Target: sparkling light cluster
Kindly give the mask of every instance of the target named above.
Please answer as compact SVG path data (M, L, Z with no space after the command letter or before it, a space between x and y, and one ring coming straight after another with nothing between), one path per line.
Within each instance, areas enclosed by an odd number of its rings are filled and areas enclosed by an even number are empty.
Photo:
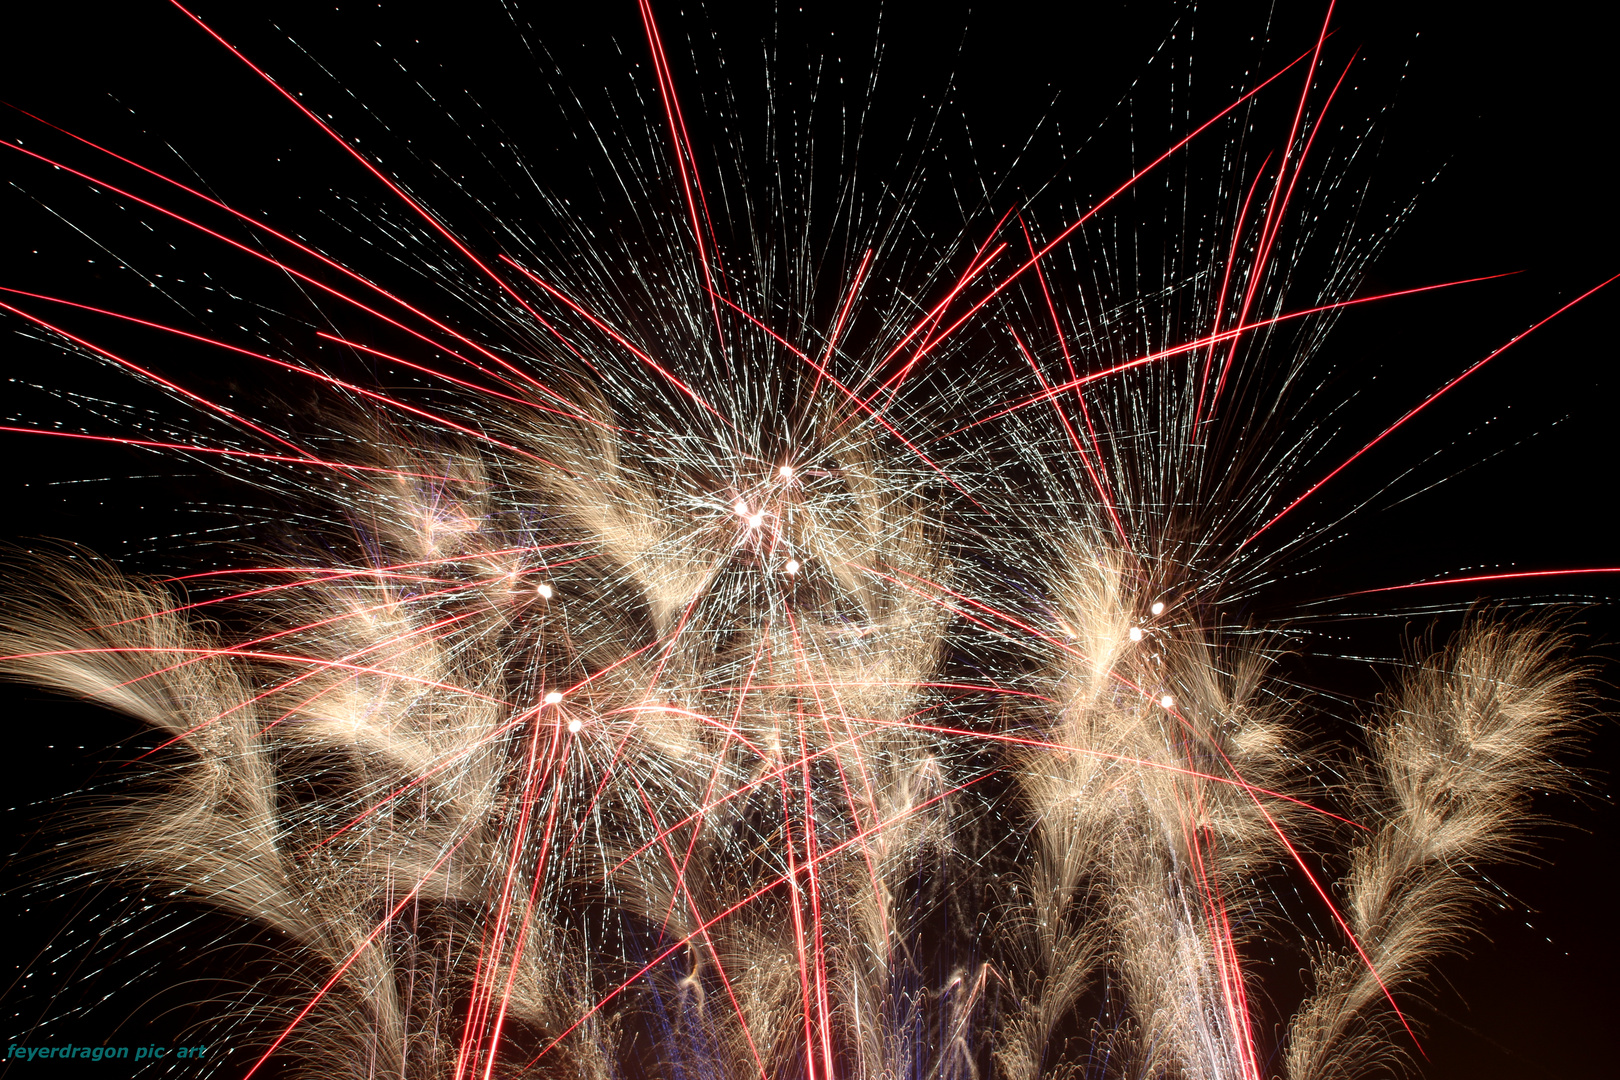
M85 558L35 560L0 645L11 676L96 700L161 732L157 790L108 815L84 857L102 873L194 897L267 931L301 997L247 991L231 1022L263 1055L357 1076L1007 1077L1072 1076L1315 1078L1370 1075L1416 1049L1401 992L1456 940L1473 888L1458 869L1513 850L1529 790L1563 782L1549 755L1570 729L1577 674L1544 624L1479 621L1415 667L1350 750L1323 751L1306 697L1275 674L1278 641L1221 613L1264 582L1272 529L1366 451L1302 478L1300 446L1261 438L1310 360L1315 335L1346 305L1366 255L1345 255L1331 297L1288 305L1292 203L1339 70L1325 67L1323 34L1044 240L1012 212L889 295L885 246L855 247L829 326L783 318L772 271L727 252L651 9L643 4L667 170L660 233L678 241L658 274L612 274L615 252L482 251L285 89L287 100L385 187L420 235L465 268L453 291L493 315L483 330L419 304L252 215L122 157L163 193L149 201L100 176L113 152L80 142L86 179L284 272L375 325L378 342L321 330L323 338L425 379L419 392L362 384L249 343L11 290L0 308L70 348L152 380L234 432L226 443L78 433L205 459L306 506L326 523L261 560L154 584ZM1181 277L1158 303L1184 314L1161 336L1127 324L1052 269L1119 197L1255 98L1294 86L1299 107L1264 165L1233 156L1221 183L1249 196L1215 222L1221 258ZM280 424L201 397L63 323L59 310L201 342L338 392L348 413ZM1256 962L1272 939L1305 953L1311 976L1279 1037L1256 997ZM254 230L262 250L204 225L204 211ZM1302 911L1327 932L1307 941Z

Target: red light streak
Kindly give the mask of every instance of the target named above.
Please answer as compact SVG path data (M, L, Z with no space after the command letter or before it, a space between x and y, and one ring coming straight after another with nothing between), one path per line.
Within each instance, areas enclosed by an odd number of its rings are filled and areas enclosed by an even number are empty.
M931 440L937 442L990 422L1003 416L1119 373L1228 341L1250 332L1321 313L1451 287L1497 279L1509 274L1494 274L1446 282L1319 305L1233 328L1179 345L1165 348L1076 378L1065 384L1057 385Z
M1541 319L1472 365L1410 410L1272 517L1239 545L1236 550L1240 552L1282 518L1383 440L1450 390L1495 358L1553 319L1567 311L1619 278L1618 273L1588 290Z
M664 960L689 943L698 932L704 931L781 885L795 879L803 866L777 877L701 924L696 931L675 942L601 999L571 1026L556 1037L525 1065L530 1068L571 1033ZM869 836L961 791L980 783L994 774L994 769L982 773L974 778L912 806L870 829L861 831L843 842L818 852L817 861L823 861L864 840Z
M1430 580L1355 591L1336 595L1335 599L1436 586L1513 580L1598 574L1620 573L1620 566L1592 568L1509 572Z

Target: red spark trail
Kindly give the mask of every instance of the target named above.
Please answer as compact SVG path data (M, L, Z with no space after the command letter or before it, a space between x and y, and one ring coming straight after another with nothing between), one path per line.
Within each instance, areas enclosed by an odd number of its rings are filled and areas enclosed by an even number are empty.
M704 222L708 224L717 266L720 261L718 239L714 236L712 221L698 175L697 160L693 151L659 31L648 0L637 0L652 56L661 99L669 126L684 197L689 211L694 239L698 249L698 261L710 299L711 309L722 354L726 348L724 330L718 307L714 301L716 294L703 239ZM699 213L700 201L702 205L702 222Z
M163 579L164 584L212 577L272 573L301 573L324 575L296 584L319 583L328 577L371 576L387 577L398 571L441 565L450 560L437 558L382 566L344 569L325 567L249 567L208 571ZM567 541L543 545L526 545L457 555L453 561L466 562L580 546L587 541ZM554 564L542 564L531 569L547 569ZM428 479L444 479L429 475Z
M828 998L823 923L820 908L820 888L818 878L813 871L809 874L816 944L818 1006L820 1010L823 1053L827 1080L834 1076L831 1043L831 1010ZM806 815L806 854L813 868L816 819L811 794L810 754L806 739L801 708L799 715L800 762ZM832 756L853 826L860 827L860 816L839 755ZM803 665L808 674L809 660L790 607L786 612L795 646L795 663ZM869 801L873 807L872 822L876 822L876 800L857 747L852 738L850 745ZM812 692L829 743L835 739L818 686L812 681ZM881 895L882 888L867 845L861 845L860 851L867 868L874 895ZM829 677L826 686L844 713L835 688L837 683ZM844 716L846 730L853 737L854 732L848 718Z
M437 232L517 303L533 318L572 350L563 335L533 309L516 290L481 260L429 211L414 199L311 110L210 27L176 0L169 0L172 4L224 47L315 124Z
M375 576L373 571L335 571L324 576L266 586L256 589L243 591L212 599L193 602L114 622L96 625L93 629L106 629L145 621L196 609L298 588L307 585L325 584L356 576ZM449 580L421 575L392 574L387 576L400 580L432 584L447 584ZM463 589L480 587L482 583L473 583L459 586ZM428 594L436 596L444 593Z
M318 329L315 336L433 376L456 385L470 389L479 393L575 420L584 420L601 427L611 427L589 417L541 405L530 399L510 395L451 376L445 373L380 350Z
M454 1076L459 1080L467 1070L476 1068L479 1035L492 1003L494 970L498 962L497 955L504 949L512 886L519 867L529 819L535 800L533 793L539 743L543 728L549 728L551 737L547 750L546 770L548 774L562 729L560 720L546 726L533 721L526 754L525 775L518 788L521 810L514 831L506 871L496 906L496 923L492 931L486 926L474 972L472 997L464 1023ZM543 846L536 876L536 888L545 862L545 850ZM519 936L514 951L514 964L521 955L524 940ZM492 1037L489 1060L493 1066L497 1043ZM553 797L548 815L548 823L558 802ZM527 715L538 722L539 710L533 710ZM503 1017L507 1002L504 995L500 1012Z
M1215 940L1214 952L1218 977L1229 1022L1237 1036L1240 1066L1247 1080L1262 1080L1253 1040L1252 1023L1244 980L1229 918L1213 865L1206 866L1197 824L1189 830L1183 814L1183 828L1194 857L1193 862L1204 904L1206 921ZM1211 827L1209 845L1214 848L1214 835ZM1200 811L1202 811L1202 790L1198 794ZM1212 849L1209 862L1213 864L1214 854Z
M448 584L451 579L392 573L386 574L370 569L331 571L323 576L273 585L179 606L150 614L104 625L108 627L130 624L170 614L212 606L236 600L299 588L308 585L322 585L355 577L375 576L428 584ZM458 584L454 588L413 597L418 602L456 592L480 589L489 586L488 580ZM548 570L599 558L596 553L539 565L535 569ZM442 565L446 560L441 559L421 563L400 565ZM479 555L457 556L457 561L474 560ZM578 546L570 544L558 546Z
M792 826L793 815L787 782L784 773L780 785L782 798L783 850L787 860L788 872L784 878L789 888L789 906L793 928L793 937L801 991L801 1013L803 1021L806 1080L815 1080L815 1040L812 1028L814 1011L812 1007L808 963L805 950L802 904L797 880L798 872ZM806 828L814 829L813 817ZM823 1080L833 1080L830 1076Z
M1380 973L1376 969L1357 936L1286 834L1250 787L1243 785L1243 789L1306 878L1349 940L1368 971L1373 977L1418 1051L1427 1059L1427 1055ZM1208 744L1223 761L1236 779L1241 780L1241 773L1217 742L1208 739ZM1190 731L1191 727L1178 710L1171 710L1173 717Z
M823 656L824 685L834 702L848 738L842 745L836 739L818 688L812 689L829 746L847 745L854 760L854 767L863 787L867 804L872 808L870 820L876 822L877 799L873 789L870 771L862 754L852 720L845 707L836 682L832 677L829 665ZM850 789L840 754L834 753L832 758L849 811L851 821L857 828L861 825L858 807ZM880 895L882 890L869 848L863 844L861 851L875 895ZM789 608L787 612L795 645L807 671L810 663L796 622ZM878 912L880 931L887 937L888 921L886 913L880 905ZM807 779L809 759L805 758L803 765Z
M1114 507L1106 469L1103 464L1100 442L1082 389L1076 385L1075 393L1090 439L1090 444L1097 459L1095 470L1082 449L1081 458L1092 477L1121 538L1128 548L1129 544ZM1034 267L1071 382L1078 379L1078 373L1042 267L1038 261ZM1032 258L1037 250L1029 229L1020 214L1019 222ZM1045 377L1038 372L1044 387ZM1066 415L1058 408L1060 417Z
M1452 578L1444 578L1355 591L1336 595L1330 599L1341 599L1350 597L1433 586L1535 578L1597 574L1620 573L1620 566L1559 570L1520 571Z
M430 338L420 331L384 314L349 295L264 253L165 207L16 144L0 140L0 146L15 150L80 178L103 189L125 197L225 243L238 251L255 258L439 349L482 371L486 370ZM402 301L396 301L437 328L512 372L555 400L570 406L574 403L530 377L490 350ZM357 275L350 275L393 300L391 295Z
M984 254L1006 221L1015 212L1016 206L1008 209L989 231L956 283L943 299L925 314L901 340L898 346L869 370L855 386L857 392L880 371L883 365L899 351L911 337L920 332L931 332L943 315L951 300L987 267L1007 246L1004 242L988 255ZM877 395L904 375L911 366L908 362L905 368L880 385L866 400L870 403Z
M511 905L511 892L524 851L529 821L537 795L534 790L537 770L543 769L547 775L566 766L567 747L562 738L563 727L560 719L552 723L543 766L537 761L542 728L537 714L528 754L527 772L519 788L522 795L519 819L514 830L507 871L497 906L496 927L487 939L492 943L489 967L493 975L496 952L504 946ZM559 800L554 787L547 812L545 828L534 872L534 881L512 951L511 966L494 1023L489 1030L488 1063L484 1071L484 1080L490 1080L497 1056L499 1040L525 944L530 917L547 863ZM476 1024L481 1025L488 1012L493 991L492 987L483 992L483 1013L478 1012L478 990L466 1024L463 1050L470 1048L476 1054ZM477 970L474 980L474 988L482 988L486 981ZM463 1070L459 1060L455 1076L459 1079Z
M671 828L678 828L690 821L700 822L693 829L677 873L678 879L684 881L701 832L701 819L706 816L714 790L725 764L725 755L729 745L715 755L715 762L699 804L703 809ZM755 651L732 717L731 727L734 731L739 728L749 692L748 687L768 649L769 637L762 636L760 647ZM768 756L738 734L737 738L764 761ZM647 849L650 842L619 863L614 872L636 855ZM665 917L665 928L673 915L673 899ZM770 630L767 623L766 634Z
M259 645L263 643L298 634L353 618L362 617L378 611L396 607L400 603L396 600L389 600L368 608L360 608L324 619L304 624L239 643L231 647L239 649ZM194 658L115 684L115 688L125 688L199 662L207 658ZM434 599L460 592L476 589L482 586L478 583L458 585L438 592L425 594L418 599ZM156 616L144 616L116 623L106 624L89 628L98 630L145 620ZM262 694L213 717L216 721L265 696ZM290 683L284 683L277 687L273 687L271 692L279 691ZM183 733L180 737L185 737L200 729L199 727ZM353 659L359 653L344 658ZM399 638L389 639L396 642ZM389 641L380 643L386 645ZM464 615L457 618L469 617Z
M119 647L49 650L16 654L0 658L0 660L10 660L59 656L105 654L194 654L206 656L223 656L296 663L376 675L418 684L500 704L497 699L473 690L433 680L366 666L294 655L223 648L130 646Z
M1050 396L1050 400L1065 431L1097 489L1098 493L1122 543L1129 551L1130 541L1107 489L1062 408L1056 396ZM1018 348L1028 363L1040 384L1044 394L1050 394L1051 388L1040 368L1012 325L1008 323L1008 328Z
M932 330L943 316L950 303L998 257L1009 246L1004 242L982 258L976 257L945 297L932 309L920 319L895 348L878 362L860 386L892 359L911 337L920 332L927 332L924 342L910 360L865 398L865 403L869 404L884 392L898 387L925 355L924 348L932 339ZM986 244L995 236L993 231Z
M252 227L288 244L391 301L435 327L485 355L531 385L561 402L570 403L520 369L365 277L291 236L277 230L268 224L184 183L14 106L8 106L38 122L102 153L183 191L230 214ZM138 198L69 168L68 171L98 185L122 194L238 247L247 253L280 266L275 260L203 227L162 207ZM493 372L489 372L473 361L450 350L443 349L450 355L515 389L516 385ZM22 151L59 168L67 168L29 151ZM580 359L585 358L564 339L563 344ZM22 150L19 145L0 141L0 145ZM305 279L318 285L313 279ZM407 331L419 337L415 331ZM577 415L577 419L589 419Z
M243 1076L243 1080L249 1080L265 1063L334 986L342 979L352 965L417 895L446 861L470 838L470 834L446 849L429 871L379 923L340 965L334 973L249 1070Z
M1251 201L1260 183L1270 159L1269 153L1257 173L1242 204L1234 224L1231 245L1223 268L1221 284L1216 294L1216 308L1211 326L1212 333L1218 333L1220 329L1232 271L1236 263L1238 251ZM1189 447L1195 443L1202 418L1205 394L1210 370L1216 346L1215 340L1211 339L1200 376L1193 423L1189 433Z
M982 510L982 505L937 464L904 436L888 421L881 416L880 411L874 411L853 392L821 365L744 309L724 297L719 298L761 329L803 361L808 364L850 400L861 411L890 433L910 451L944 479L953 488Z
M696 933L709 928L797 875L795 871L790 874L777 877L703 923L692 933L675 942L601 999L572 1025L557 1036L525 1065L530 1068L574 1030L663 961L690 942ZM826 860L855 844L862 842L869 836L957 793L984 781L994 774L996 770L987 770L972 779L907 808L881 823L819 853L817 861Z
M302 465L317 464L330 469L381 473L396 477L405 476L431 480L440 478L430 474L417 474L379 467L346 464L318 459L312 460L304 458L178 443L171 443L114 436L101 436L89 434L0 425L0 431L12 433L38 435L118 444L133 447L178 451Z
M500 258L548 293L586 319L635 356L653 369L695 402L729 426L734 427L723 415L690 387L603 320L514 260L503 254Z
M142 760L172 746L229 716L258 702L279 694L319 674L320 667L302 674L285 679L155 746L134 760ZM411 637L432 632L441 627L471 617L471 613L444 619L437 623L407 631L348 654L327 666L342 667L359 658ZM332 687L303 700L259 731L261 736L290 717L296 712L336 687ZM118 685L129 685L210 658L217 651L208 651L208 655L181 662ZM251 655L244 652L247 643L227 650L233 655ZM105 652L116 650L98 649L85 651ZM359 676L351 675L346 681L351 682ZM269 640L284 635L270 635ZM395 659L401 653L387 659Z
M686 883L686 861L677 862L667 842L669 830L663 828L654 806L639 781L635 781L635 786L654 829L657 843L662 848L675 875L676 893L685 896L693 918L701 922L703 918L695 898ZM737 999L730 980L726 974L719 952L706 928L701 934L739 1023L762 1080L770 1080L747 1021L745 1012ZM670 915L666 914L665 925L666 931ZM672 896L672 907L677 898Z
M49 297L42 298L206 344L271 364L363 396L491 444L518 455L566 472L570 471L540 456L503 442L473 428L350 382L264 354L199 334L121 313ZM19 309L0 303L0 307L14 312L83 344L99 353L113 357L106 350L74 337Z
M1304 115L1311 85L1314 78L1333 12L1334 0L1330 0L1281 159L1272 196L1267 202L1266 218L1262 226L1260 242L1244 299L1237 315L1239 324L1245 319L1265 276L1266 263L1280 230L1288 202L1292 195L1311 145L1322 126L1321 120L1350 67L1349 62L1334 87L1295 164L1285 193L1283 189L1284 178L1289 176L1290 159ZM1211 411L1219 398L1237 349L1237 342L1234 338L1211 398Z
M813 786L809 769L807 737L801 703L798 715L801 775L805 818L804 828L807 872L806 877L810 891L813 931L816 983L816 1002L825 1071L823 1080L833 1080L833 1054L831 1044L831 1028L832 1018L827 986L826 952L823 913L821 907L821 886L816 855L819 848L817 833L818 820L813 799Z
M320 464L322 460L308 451L269 430L259 426L218 404L125 359L95 346L65 331L12 306L0 302L0 307L19 315L109 359L168 389L290 449L309 460ZM0 287L0 292L58 303L55 298L12 288Z
M838 313L828 338L822 361L824 367L830 365L846 319L858 296L873 253L872 249L868 248L865 253ZM812 396L819 388L823 376L818 373L816 382L811 392Z
M1241 543L1235 550L1240 552L1287 514L1384 439L1443 395L1486 364L1550 321L1583 301L1620 277L1617 273L1583 293L1535 323L1472 365L1405 414L1281 510Z
M1329 311L1441 289L1493 280L1516 273L1507 272L1445 282L1334 302L1286 313L1246 325L1242 325L1182 344L1155 351L1076 378L1068 383L1057 385L931 440L937 442L988 423L1001 417L1101 379L1165 359L1201 349L1259 329Z
M1380 973L1376 969L1356 935L1316 877L1311 872L1292 843L1252 790L1249 795L1273 831L1329 910L1335 921L1347 936L1355 950L1374 979L1403 1027L1421 1054L1427 1059L1427 1055Z
M919 360L958 329L1027 271L1108 205L1131 188L1140 179L1208 129L1302 61L1312 52L1308 51L1235 100L1134 174L1123 184L1094 205L1061 232L941 333L919 348L912 362ZM897 353L904 346L904 341L894 348L885 361Z

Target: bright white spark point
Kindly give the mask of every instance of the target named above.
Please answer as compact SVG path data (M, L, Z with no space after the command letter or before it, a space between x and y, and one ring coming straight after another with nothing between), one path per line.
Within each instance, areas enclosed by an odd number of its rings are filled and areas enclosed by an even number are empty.
M786 564L786 572L790 575L796 574L800 568L800 564L798 560L794 559L790 559Z
M784 479L790 479L793 475L793 468L789 465L782 465L779 470L779 475Z
M1161 706L1166 709L1172 709L1175 704L1174 699L1170 694L1166 694L1161 697L1160 702Z
M1130 627L1128 634L1131 641L1138 642L1142 640L1143 636L1143 630L1139 627Z
M734 506L734 511L740 516L747 517L750 513L746 502L739 499Z
M569 733L574 734L579 733L583 726L582 721L576 718L569 721L566 726Z
M553 594L552 586L546 583L543 583L538 586L537 593L543 599L550 599Z
M750 527L757 528L761 526L763 521L764 513L756 513L748 518L748 523Z
M544 704L549 705L553 705L562 702L563 695L559 692L554 691L546 694L543 699Z
M1156 616L1162 614L1166 605L1161 601L1152 604L1150 610L1152 614Z

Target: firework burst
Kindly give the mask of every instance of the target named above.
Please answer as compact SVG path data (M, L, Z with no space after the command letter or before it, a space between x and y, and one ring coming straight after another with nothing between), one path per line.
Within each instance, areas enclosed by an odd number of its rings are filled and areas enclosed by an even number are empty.
M69 426L18 420L11 431L155 451L259 494L183 573L135 574L70 546L15 554L0 661L9 676L138 719L152 734L126 788L75 820L66 875L209 912L258 944L252 977L209 1003L239 1075L274 1069L371 1077L1162 1077L1314 1080L1380 1074L1421 1056L1413 990L1465 937L1485 866L1524 851L1533 792L1561 790L1589 680L1551 621L1473 612L1348 721L1284 670L1297 641L1252 609L1357 509L1328 496L1341 475L1527 335L1474 354L1366 433L1341 421L1326 333L1345 313L1487 278L1382 289L1367 274L1403 210L1371 229L1362 138L1338 133L1357 59L1325 22L1262 51L1244 82L1211 103L1175 75L1167 127L1127 125L1128 164L1094 194L1059 192L1056 178L953 190L963 229L925 230L929 170L973 140L940 133L948 107L936 102L895 154L882 148L875 57L851 101L816 67L805 92L779 27L763 61L688 88L712 61L669 35L681 22L642 3L638 41L598 42L584 65L513 16L512 33L545 72L568 147L527 155L476 104L455 165L402 137L397 164L299 86L210 17L177 7L172 28L310 135L297 149L371 187L290 222L216 191L181 167L24 113L4 149L16 171L55 169L181 243L242 269L182 281L106 251L122 274L146 273L158 302L136 304L39 286L0 294L14 331L126 374L161 407L142 411L57 385ZM1260 957L1301 956L1306 985L1280 1004ZM1519 331L1536 331L1603 287L1596 279ZM617 56L599 100L577 77ZM192 351L233 374L152 359ZM900 159L872 180L855 165L874 154ZM522 213L481 197L498 180ZM267 375L278 395L241 391Z

